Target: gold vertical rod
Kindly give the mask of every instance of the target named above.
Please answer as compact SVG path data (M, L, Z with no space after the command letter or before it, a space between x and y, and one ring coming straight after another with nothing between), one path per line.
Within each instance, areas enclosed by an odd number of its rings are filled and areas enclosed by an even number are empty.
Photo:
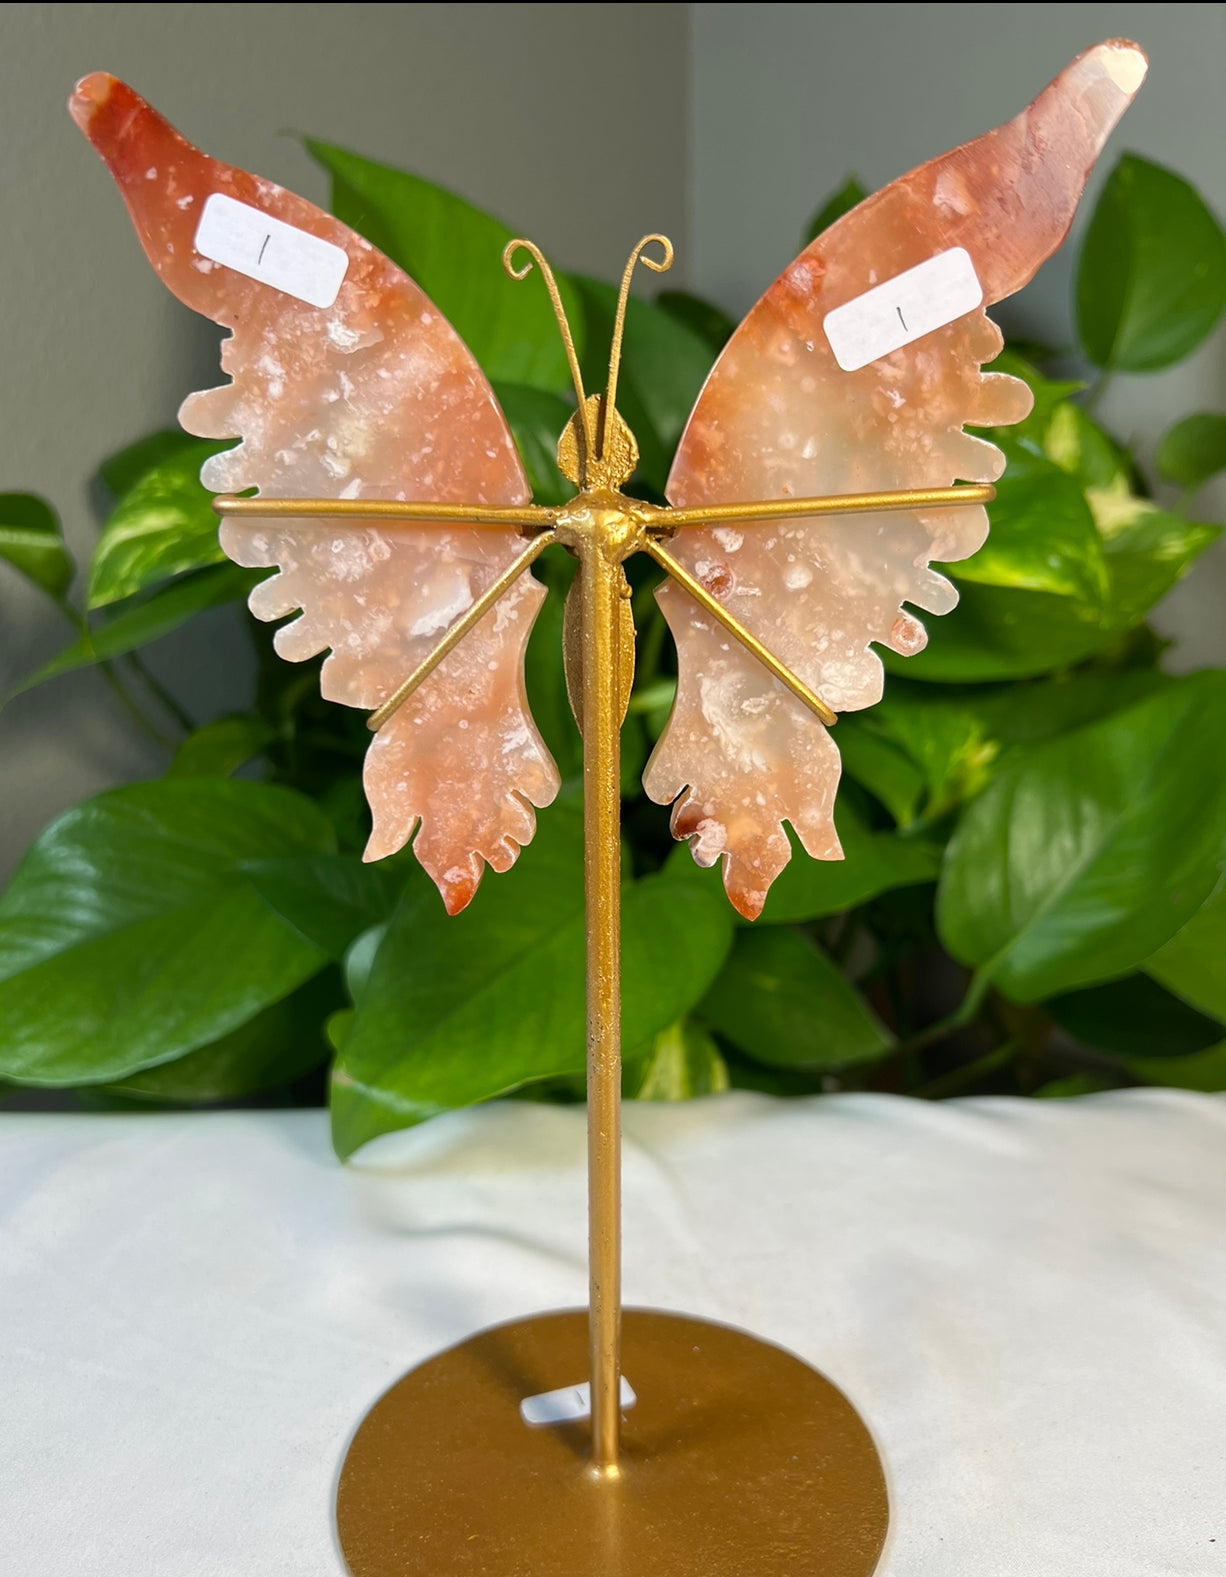
M620 888L620 811L618 641L623 572L596 536L579 547L581 581L585 888L587 968L587 1071L589 1219L589 1336L593 1470L602 1477L615 1477L619 1471L620 1427L621 1228Z

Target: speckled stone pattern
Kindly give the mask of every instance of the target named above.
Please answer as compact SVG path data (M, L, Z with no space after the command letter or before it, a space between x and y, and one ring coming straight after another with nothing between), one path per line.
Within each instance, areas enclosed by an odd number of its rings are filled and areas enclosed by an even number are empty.
M231 383L187 398L180 419L190 433L242 442L207 463L201 477L215 491L257 490L268 495L520 504L530 496L511 434L484 375L452 328L402 270L337 220L272 183L212 160L193 147L130 88L102 73L80 82L69 107L119 185L148 256L164 282L184 303L233 331L221 355ZM534 811L554 799L559 775L528 713L523 678L523 651L545 590L527 573L380 731L369 751L363 776L375 823L366 858L380 858L403 846L421 823L413 848L454 914L471 899L486 863L505 871L534 833ZM302 608L302 617L276 632L277 651L297 662L331 649L322 669L322 692L330 700L371 710L388 697L524 545L511 529L292 521L226 523L221 546L239 564L280 568L251 595L252 612L269 620ZM218 191L345 250L350 262L335 302L324 310L200 255L192 246L203 203Z
M822 326L827 313L949 248L966 248L989 306L1022 287L1066 235L1089 170L1145 74L1145 58L1135 46L1114 40L1080 55L1022 114L1004 126L915 170L868 199L817 238L769 289L730 340L699 398L672 469L667 495L675 506L995 481L1004 467L1000 451L962 428L1014 424L1029 412L1032 395L1021 381L979 370L1001 347L1000 333L980 308L852 373L839 368ZM981 507L682 530L671 549L730 611L837 711L867 708L882 694L883 670L871 642L910 656L925 645L925 630L904 604L943 614L956 604L956 590L928 564L966 558L984 542L989 522ZM675 708L644 777L651 798L673 805L673 833L689 838L700 865L723 859L725 887L738 910L752 919L791 853L782 823L789 821L810 856L841 857L832 815L841 762L833 738L815 717L672 583L657 593L678 645L680 678Z

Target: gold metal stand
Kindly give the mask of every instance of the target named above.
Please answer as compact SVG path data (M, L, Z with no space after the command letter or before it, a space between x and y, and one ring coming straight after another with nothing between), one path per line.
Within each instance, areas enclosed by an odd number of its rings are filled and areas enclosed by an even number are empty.
M532 541L368 722L378 730L551 541L577 554L578 640L566 640L567 684L583 737L587 969L587 1053L590 1300L588 1314L549 1314L483 1333L412 1371L375 1405L350 1444L337 1497L338 1531L353 1576L610 1577L869 1577L883 1545L888 1510L881 1468L869 1434L842 1393L801 1361L740 1331L672 1315L626 1312L626 1364L639 1401L623 1423L619 1399L622 1358L620 1162L620 842L619 737L633 678L634 638L624 560L644 550L829 727L835 713L699 584L662 544L690 525L981 504L995 497L987 485L666 509L643 503L621 491L638 461L637 445L614 404L630 279L638 261L659 272L672 264L671 243L649 235L634 250L622 278L605 396L587 396L553 273L536 246L510 242L503 263L519 279L536 263L545 279L567 353L579 405L559 442L558 463L579 494L560 508L222 497L214 505L225 517L325 517L331 520L451 521L516 527ZM590 1377L591 1423L530 1427L518 1415L523 1398L576 1383L585 1367Z

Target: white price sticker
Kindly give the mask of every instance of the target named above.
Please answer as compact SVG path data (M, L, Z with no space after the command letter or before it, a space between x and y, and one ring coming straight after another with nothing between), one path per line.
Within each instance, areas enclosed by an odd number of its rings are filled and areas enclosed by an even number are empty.
M840 368L853 372L940 328L982 305L983 293L968 251L959 247L946 250L858 296L827 314L822 325Z
M221 193L212 193L206 201L194 240L195 250L204 257L321 309L334 304L350 262L347 251Z
M591 1410L590 1383L586 1382L525 1398L520 1404L521 1417L525 1423L534 1426L549 1425L580 1420L589 1417ZM633 1408L638 1398L623 1374L620 1378L620 1404L623 1409Z

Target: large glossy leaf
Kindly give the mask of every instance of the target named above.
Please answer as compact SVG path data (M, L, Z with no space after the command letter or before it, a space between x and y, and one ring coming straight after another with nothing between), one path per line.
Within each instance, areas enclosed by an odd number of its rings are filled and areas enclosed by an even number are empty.
M1100 603L1038 591L965 583L961 586L959 605L946 617L927 620L928 645L913 658L901 658L885 650L882 655L887 669L910 677L941 682L985 681L1031 677L1074 665L1104 648L1124 632L1136 626L1220 533L1220 528L1164 511L1146 501L1106 489L1087 494L1103 541L1110 584L1108 599Z
M306 148L332 177L332 207L334 214L394 260L418 283L460 335L489 378L564 393L571 389L565 354L541 279L512 280L502 268L502 251L514 233L492 217L455 195L414 175L320 141L305 139ZM582 350L583 322L571 284L561 275L558 282L575 337Z
M770 1066L813 1069L835 1069L876 1060L892 1041L859 995L824 952L791 926L739 931L733 949L700 1007L701 1014L743 1053Z
M728 1068L711 1034L692 1017L688 1016L662 1030L650 1041L646 1053L626 1065L623 1081L623 1095L630 1100L676 1101L720 1092L730 1087Z
M803 244L806 245L831 226L834 222L859 204L868 194L865 188L855 175L849 175L841 186L820 204L807 224L803 234Z
M200 484L199 471L205 460L228 445L211 441L196 441L174 450L144 472L122 496L104 526L94 550L86 601L91 609L121 601L157 583L224 560L218 541L218 519L212 508L212 495Z
M155 1104L195 1105L237 1100L290 1083L327 1059L331 1052L321 1027L339 997L335 970L323 972L285 998L269 1006L225 1036L175 1060L143 1070L104 1088L110 1093Z
M9 563L54 600L61 600L71 582L74 571L73 562L64 545L59 518L50 505L36 495L21 493L0 493L0 559Z
M1044 1005L1056 1021L1085 1044L1116 1054L1155 1057L1191 1055L1218 1043L1226 1032L1220 1022L1197 1011L1142 972L1053 998Z
M841 912L890 890L934 880L940 867L941 849L933 843L887 831L871 831L844 793L836 805L835 820L845 854L842 860L819 861L809 857L789 829L793 856L772 886L761 916L756 922L735 921L740 926L797 923ZM671 876L705 887L724 901L720 864L705 869L695 866L689 847L683 844L672 850L666 868Z
M1124 154L1106 182L1092 216L1078 264L1076 298L1079 335L1088 357L1099 367L1137 372L1154 370L1174 364L1195 349L1214 328L1226 299L1226 240L1217 221L1195 189L1181 177L1138 156Z
M334 847L331 826L312 802L290 790L230 780L164 780L120 789L88 800L55 821L31 847L0 903L0 1073L22 1082L51 1085L114 1080L217 1041L318 973L327 956L263 898L248 873L269 861L329 854Z
M514 436L534 500L538 504L558 504L573 496L575 489L563 478L556 465L556 455L559 438L575 407L554 393L520 384L500 382L495 384L495 391Z
M736 321L715 304L688 292L677 290L662 290L655 296L655 305L679 322L705 343L714 355L722 349L737 327Z
M1009 685L938 687L891 678L883 700L868 711L839 720L839 741L849 773L873 792L904 826L920 812L931 822L982 791L995 774L1031 746L1127 708L1173 682L1154 669L1127 669L1117 672L1073 674Z
M1088 489L1110 489L1129 493L1133 479L1131 461L1127 452L1078 405L1066 400L1054 410L1044 432L1042 446L1046 456Z
M176 427L158 430L139 439L104 460L98 468L97 478L114 500L118 500L147 472L175 453L195 445L199 440Z
M1189 492L1194 491L1215 475L1226 469L1226 413L1198 413L1189 416L1174 425L1162 439L1155 456L1156 467L1163 479Z
M227 777L263 751L275 737L274 730L260 718L249 715L236 715L219 719L196 730L180 745L167 772L171 777Z
M262 576L229 563L204 569L176 581L130 607L124 608L106 623L81 636L20 684L13 693L19 693L68 672L122 656L165 636L197 614L209 608L244 598Z
M252 862L246 868L247 878L272 909L313 945L332 959L340 959L357 937L391 918L405 884L408 863L404 855L367 864L357 854L329 853Z
M650 302L632 296L627 309L617 404L640 445L638 476L655 494L662 495L674 451L714 358L711 347L676 318ZM575 279L585 312L587 351L583 359L584 380L589 392L603 390L607 381L609 347L612 335L617 294L613 286L585 277Z
M941 938L950 952L1017 1001L1031 1001L1123 974L1144 962L1188 920L1213 889L1226 849L1226 673L1210 672L1187 679L1113 717L1049 743L1002 773L964 815L947 851L938 894L937 917Z
M1037 449L1042 447L1054 415L1068 405L1069 397L1085 386L1081 382L1048 379L1031 361L1008 345L984 370L993 373L1004 373L1022 380L1030 387L1034 400L1033 408L1025 419L1006 428L984 429L985 436L998 445L1021 442L1027 442Z
M1213 892L1205 903L1188 921L1145 965L1146 972L1192 1005L1226 1023L1226 882Z
M812 860L793 838L793 858L772 885L759 924L812 920L854 907L886 891L934 880L939 870L941 855L940 847L921 839L904 837L892 832L871 830L856 813L844 795L837 807L835 819L845 857L840 861Z
M1094 605L1107 599L1108 577L1102 542L1082 487L1064 468L1013 441L1007 445L1008 467L997 485L997 497L989 507L991 530L982 548L968 559L949 565L948 573L958 581L1028 589L1084 599Z
M561 654L565 594L559 585L553 583L532 627L525 658L525 676L530 712L564 779L579 775L582 768L582 743L568 700ZM546 557L566 551L558 547L547 549Z
M447 919L429 882L413 874L375 958L333 1073L333 1141L343 1157L377 1135L547 1078L582 1073L585 1059L584 958L581 802L572 787L540 819L536 837L509 874L487 876L474 902L456 919ZM628 1058L700 1000L722 960L731 934L730 913L721 896L666 874L627 884L623 889L622 1036Z
M1178 1058L1154 1057L1134 1057L1127 1059L1126 1066L1133 1077L1146 1084L1211 1093L1226 1091L1226 1040L1201 1052Z

